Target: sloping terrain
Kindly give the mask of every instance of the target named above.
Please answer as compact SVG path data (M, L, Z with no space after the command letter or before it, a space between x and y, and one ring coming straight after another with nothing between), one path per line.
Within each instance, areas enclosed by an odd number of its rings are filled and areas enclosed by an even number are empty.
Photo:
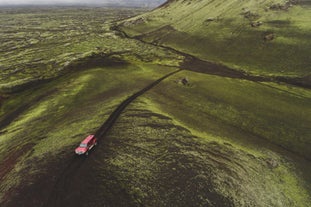
M209 206L305 206L310 200L309 195L310 171L309 162L273 144L266 142L248 132L220 121L208 114L208 111L196 106L189 108L187 101L183 106L176 108L176 103L187 97L191 99L197 96L210 94L197 89L205 85L196 81L196 87L188 88L174 81L185 74L177 73L139 98L128 106L112 128L100 139L100 143L87 159L73 156L72 150L86 131L93 132L99 127L100 119L106 120L114 107L109 102L117 99L117 93L101 95L95 103L94 98L86 97L87 102L81 106L77 105L71 112L79 111L79 113L63 114L63 119L59 124L67 127L55 127L55 131L50 131L45 138L40 138L41 131L31 133L35 146L31 152L24 151L26 156L21 157L15 169L8 174L2 184L11 185L12 179L19 184L17 188L11 187L6 193L9 199L4 202L5 206L106 206L178 206L182 205ZM107 76L107 72L103 68L78 74L88 74L93 71L97 71L96 78L106 80L100 74ZM40 130L40 125L34 120L29 120L30 128ZM130 74L131 69L127 67L116 72ZM98 110L105 114L94 115L94 111ZM15 137L21 140L22 131ZM168 93L163 94L164 89L171 89ZM85 126L79 130L73 126ZM191 120L190 113L197 121ZM237 84L228 79L229 84ZM90 86L83 90L91 90ZM196 79L194 74L191 79ZM51 118L51 114L45 114ZM196 90L195 94L189 95Z
M101 64L107 65L110 56L126 54L133 59L148 61L158 61L157 56L166 56L170 60L172 53L150 46L126 39L117 38L116 34L108 28L111 22L146 11L141 9L121 9L118 14L113 8L98 8L86 9L82 7L60 7L55 9L46 7L41 8L31 7L27 8L0 8L0 14L1 26L0 35L1 46L0 55L0 93L10 93L19 91L31 86L50 80L80 67L84 68L86 61L89 68L93 65L97 66Z
M131 7L149 7L153 8L158 6L165 2L165 0L133 0L129 1L125 0L107 0L100 2L103 3L106 5L118 6Z
M0 143L0 206L8 207L109 206L274 206L308 206L311 202L311 139L311 107L311 91L305 85L292 84L287 81L292 76L300 80L308 73L308 69L299 69L299 64L308 64L303 53L299 62L288 60L297 70L286 69L283 74L271 69L278 54L271 52L270 69L261 61L248 63L234 59L233 64L219 52L210 57L208 50L225 48L211 33L225 34L222 29L246 21L243 16L229 24L223 21L243 7L260 12L263 5L270 5L266 14L289 14L294 8L303 11L309 8L305 2L285 4L280 1L245 1L182 1L170 1L158 9L134 18L115 23L130 13L139 14L138 10L108 10L107 22L99 27L100 19L92 9L49 9L33 14L23 9L10 11L11 19L9 25L16 19L20 20L19 13L28 13L24 28L33 27L33 22L41 22L36 31L52 20L54 26L58 24L56 12L68 17L66 24L71 24L73 34L82 34L68 37L66 44L72 42L71 46L43 47L29 46L29 51L24 49L3 51L6 56L12 55L12 59L3 58L1 77L7 77L14 81L1 78ZM87 158L74 156L74 149L87 134L96 134L100 142ZM211 12L210 5L214 6L215 15L221 11L224 18L219 18L219 29L202 33L200 14ZM51 57L49 53L56 54L60 64L42 68L32 61L40 57L43 65L48 64ZM84 13L86 23L91 29L86 35L79 21L69 20ZM63 38L61 31L50 33L49 45ZM304 44L304 35L296 42L305 51L309 43ZM226 56L236 52L242 54L244 48L232 47ZM246 27L261 33L264 24L254 27ZM263 40L263 44L276 46L274 40ZM16 63L24 67L15 73ZM30 79L43 80L25 85ZM21 58L24 53L29 55L25 61ZM305 17L296 17L302 23ZM218 23L210 18L209 23ZM253 47L246 42L245 47ZM309 23L301 27L306 29ZM72 56L66 56L68 50Z
M208 61L220 63L237 70L242 70L257 75L273 76L306 77L310 81L310 69L311 65L310 58L311 45L310 41L311 27L310 21L311 15L311 3L309 0L305 1L287 0L263 0L259 1L251 0L244 1L238 0L204 0L198 1L184 0L173 0L168 2L160 8L153 11L131 19L124 22L120 26L128 35L136 37L145 41L160 45L168 46Z

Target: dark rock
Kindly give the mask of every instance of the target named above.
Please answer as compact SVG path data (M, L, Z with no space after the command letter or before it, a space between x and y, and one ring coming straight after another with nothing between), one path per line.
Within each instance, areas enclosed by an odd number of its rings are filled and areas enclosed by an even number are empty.
M256 13L252 12L248 10L244 10L241 14L245 17L244 18L251 20L255 20L259 18L260 16Z
M267 158L266 160L267 166L271 169L277 168L279 166L279 162L278 164L277 160L271 158Z
M182 84L184 85L188 85L189 83L189 82L188 78L183 78L181 81Z
M272 33L268 33L270 34L266 34L264 37L264 40L267 41L272 41L275 37L276 36Z
M187 77L184 77L184 78L177 80L176 83L181 84L185 85L183 86L188 86L189 85L189 81Z
M263 23L259 21L255 22L252 22L251 25L253 27L258 27L262 25Z

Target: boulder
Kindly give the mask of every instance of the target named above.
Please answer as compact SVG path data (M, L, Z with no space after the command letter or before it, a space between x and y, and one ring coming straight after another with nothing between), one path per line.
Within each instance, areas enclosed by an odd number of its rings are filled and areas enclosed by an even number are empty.
M182 78L178 80L175 81L176 83L181 84L185 86L188 86L189 84L189 79L187 77L183 77L185 78Z
M262 25L263 23L259 21L255 22L251 22L251 26L254 27L258 27Z
M264 37L264 40L267 41L272 41L275 37L276 36L272 33L268 33L270 34L266 34Z

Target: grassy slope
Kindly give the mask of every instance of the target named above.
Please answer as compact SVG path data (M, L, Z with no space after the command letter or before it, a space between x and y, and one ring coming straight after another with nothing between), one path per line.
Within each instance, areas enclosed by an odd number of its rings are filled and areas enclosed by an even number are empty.
M199 107L190 107L184 97L185 93L189 99L209 95L205 90L195 90L191 88L186 88L173 82L176 75L138 99L127 108L105 139L98 147L72 179L73 181L68 188L67 204L77 202L82 205L95 206L109 205L114 206L193 206L306 206L310 203L309 185L311 169L306 161L265 142L258 142L252 133L242 131L223 122L209 122L209 115ZM97 190L87 197L77 195L88 193L93 186L96 182ZM80 185L86 186L78 191L73 190L77 187L78 180ZM189 114L193 115L197 124L189 118ZM271 167L270 161L277 163L277 166ZM178 101L180 107L176 107ZM91 179L80 179L86 177ZM195 75L190 77L195 79Z
M193 205L200 206L220 204L224 206L305 206L311 201L307 182L300 175L304 171L310 182L310 167L305 168L308 162L298 159L295 168L284 153L276 153L275 148L268 145L262 145L257 142L244 142L242 138L250 138L251 133L244 133L233 127L229 133L227 123L219 123L218 127L223 131L213 131L209 125L207 111L202 112L199 108L187 105L184 96L186 89L168 79L165 84L160 85L133 104L125 113L107 138L107 145L97 153L104 155L94 160L109 166L109 171L115 176L118 184L122 185L136 203L151 206L170 206L174 200L174 206L187 205ZM187 96L189 99L208 94L205 90L196 90L195 94ZM101 185L105 190L106 182L117 184L112 181L107 181L107 174L103 173ZM267 162L270 158L278 163L277 167L271 169ZM189 119L189 114L195 116L195 121ZM239 137L239 141L232 140L234 136ZM102 172L108 171L103 167ZM163 89L168 93L163 94ZM214 121L212 125L218 125ZM180 107L176 107L177 102ZM102 151L110 152L106 154Z
M25 149L17 162L1 182L1 200L9 189L19 184L23 178L21 172L27 171L27 178L34 173L43 173L44 169L37 168L45 162L46 157L52 157L64 153L70 153L77 143L85 136L96 131L119 103L130 95L144 87L154 80L171 71L171 69L161 66L156 67L156 70L151 70L154 66L143 65L139 66L135 65L128 65L128 66L104 68L96 68L70 75L64 77L48 84L39 90L34 92L33 96L37 96L48 91L53 91L46 97L35 103L8 126L2 129L0 137L0 159L4 166L0 167L4 169L10 164L6 162L6 158L15 153L17 149L16 147L22 148L28 144L32 145L30 149ZM18 98L25 99L29 94L22 94ZM37 164L31 167L28 164L35 161ZM35 181L25 180L23 185ZM129 80L129 76L134 77Z
M309 91L272 84L261 84L245 81L199 74L184 71L176 77L167 80L146 96L154 107L173 118L175 124L179 124L189 129L193 135L220 143L228 142L241 149L249 154L267 159L276 159L280 166L273 170L272 174L266 176L248 171L243 177L252 177L253 181L248 181L249 185L241 185L247 188L238 190L238 191L251 193L254 189L250 184L258 187L262 184L267 193L274 188L265 182L278 182L279 175L286 176L280 180L286 180L283 187L279 186L285 195L290 197L295 206L305 206L311 200L309 184L311 180L309 162L303 159L294 159L293 154L279 148L278 145L310 158L310 128L309 124L311 112L309 106L311 95ZM277 196L275 203L265 204L259 202L268 202L270 198L265 197L264 193L255 198L258 206L283 206L289 205L277 203L281 197ZM174 82L182 77L188 77L192 85L187 87ZM223 183L219 186L225 191L229 191L228 196L236 193L236 188L231 191ZM250 166L257 169L255 160L241 164L246 167ZM265 165L259 171L264 174ZM245 159L245 155L239 154L240 158ZM236 203L238 207L246 204ZM243 197L236 200L243 202ZM271 191L269 195L275 195ZM262 191L258 189L257 193Z
M270 0L257 1L253 0L247 1L233 1L223 0L219 1L207 0L201 1L172 1L167 5L148 13L134 18L124 23L122 29L132 36L141 35L141 38L147 41L175 48L203 59L224 64L232 68L249 72L259 75L304 76L310 75L310 57L311 45L309 40L310 36L311 26L309 20L311 18L310 5L303 3L291 7L287 10L278 10L268 9L273 5L279 3L283 5L285 1L281 0L270 1ZM264 41L264 35L272 33L275 35L275 39L271 41ZM258 27L251 27L251 22L262 22L263 24ZM248 18L245 17L248 12L251 14Z
M200 206L222 204L228 206L307 206L310 202L311 183L309 162L287 150L310 157L310 129L310 91L285 85L266 83L257 83L184 71L180 74L162 83L139 99L127 109L107 137L105 143L96 149L96 156L91 156L73 179L69 199L78 200L88 206L121 205L171 206L173 201L176 205ZM55 161L55 175L62 171L58 164L66 161L81 138L97 129L121 100L174 68L154 65L159 62L163 64L176 65L180 60L178 56L167 51L115 36L110 32L105 43L115 51L120 48L132 51L118 57L133 63L129 65L92 68L72 74L30 90L11 96L2 107L1 115L4 115L27 101L42 97L19 115L12 123L0 131L0 163L14 163L0 183L1 199L21 199L33 195L33 190L24 196L14 195L14 187L37 185L39 174L44 180L55 179L44 177L50 174L48 166ZM191 86L184 86L174 83L178 79L188 76ZM89 197L80 197L81 193L89 193L89 189L94 189L95 183L97 187ZM159 21L149 22L150 30L160 25ZM14 154L21 151L25 153L15 161ZM141 60L154 64L141 64L136 60ZM96 46L90 39L90 48ZM73 183L88 187L82 189ZM185 4L183 9L193 6ZM3 170L10 165L0 166ZM289 150L281 149L277 144ZM147 29L145 24L140 29ZM38 202L43 202L43 195ZM84 177L91 178L83 181Z
M120 9L117 11L107 8L73 8L73 7L53 9L54 8L37 9L31 8L11 9L0 8L0 21L2 22L0 34L1 47L0 54L0 93L9 93L23 89L25 84L28 84L34 81L43 80L54 78L67 72L72 72L73 68L69 66L78 62L87 62L87 59L95 55L100 55L105 56L114 53L131 53L132 59L157 62L167 58L169 64L169 60L174 59L173 54L155 47L142 44L140 42L118 37L114 32L109 29L111 22L117 19L123 18L143 12L138 9Z
M290 197L290 203L280 203L281 196L276 196L273 203L267 203L271 198L265 198L256 193L258 199L256 204L238 203L243 202L243 198L237 198L235 205L282 206L286 205L305 206L310 202L310 175L310 168L305 168L309 162L299 158L293 159L297 153L310 159L310 117L311 113L310 108L311 98L309 90L273 83L256 83L187 72L183 72L178 78L165 81L149 98L159 111L173 117L174 122L190 129L192 133L202 138L213 137L218 142L224 140L234 144L251 154L278 160L278 156L291 160L287 167L281 166L271 174L274 178L269 177L269 181L278 183L278 179L281 174L285 176L286 181L283 187L279 187L284 194ZM310 63L309 59L311 46L309 41L310 35L310 7L306 5L295 5L287 11L280 10L276 11L266 8L277 3L284 4L284 1L207 1L174 1L158 9L123 22L120 26L128 35L138 37L145 41L161 45L168 46L206 60L224 64L239 70L245 70L257 75L306 76L310 74ZM248 171L246 177L252 177L251 185L258 186L263 183L266 192L271 195L276 194L271 191L273 187L268 184L264 184L269 176L261 177L255 173ZM174 81L187 76L190 81L191 87L178 86ZM247 11L258 14L258 18L248 19L241 14ZM271 41L263 41L264 34L274 33L276 38ZM260 21L264 24L256 28L250 26L252 21ZM250 193L255 189L251 187L236 191ZM235 195L235 190L231 191L227 188L229 195ZM245 163L244 166L256 164L252 160L253 164ZM219 188L225 187L223 183Z
M233 58L235 67L244 65L257 74L274 75L280 75L282 67L282 75L300 76L309 74L309 65L310 45L307 39L311 27L306 18L310 14L308 5L295 5L287 11L269 9L270 6L279 3L283 5L284 1L263 1L259 2L251 1L244 2L240 1L207 1L173 1L162 7L151 12L126 21L122 23L124 31L131 35L141 35L144 40L153 41L188 52L204 59L211 59L217 62L223 62ZM271 84L257 84L245 81L239 82L234 81L230 84L221 78L198 75L193 78L201 83L203 88L196 88L210 92L208 96L204 95L195 97L189 99L188 108L197 105L202 108L200 113L206 113L215 118L244 130L251 132L288 149L310 158L310 153L307 146L310 142L310 121L309 116L310 94L309 90L289 87L285 85ZM265 24L258 28L251 28L249 19L240 14L247 11L259 15L256 21L261 21ZM264 42L261 38L256 42L254 38L262 37L263 32L273 29L277 31L277 38L271 42ZM188 112L184 117L191 118L188 124L195 123L197 117ZM284 27L284 19L288 19L292 27ZM285 41L282 47L277 45L280 40ZM285 34L286 32L294 37L289 40ZM289 56L283 56L288 53L296 53ZM207 55L209 50L216 50ZM229 38L232 43L225 42ZM281 70L278 72L273 70L277 68ZM211 18L215 21L205 21ZM184 94L184 98L191 94ZM171 27L162 27L167 24ZM259 56L254 59L252 55ZM299 30L293 28L299 26ZM236 44L239 40L242 44ZM200 123L204 123L204 117ZM192 94L196 94L194 89ZM181 114L181 110L176 114Z
M311 95L310 91L306 90L268 83L256 83L252 82L226 78L189 72L185 72L179 74L180 78L187 77L191 80L191 86L187 87L177 86L172 79L161 85L162 89L166 93L160 93L154 96L157 101L166 106L162 110L172 110L172 114L180 117L189 126L205 131L212 132L218 135L224 135L223 132L232 137L239 137L227 131L221 124L228 124L241 130L258 136L258 139L263 139L268 140L289 150L300 154L310 159L311 157L309 147L311 143L310 136L311 111L310 109ZM174 107L182 103L178 108Z

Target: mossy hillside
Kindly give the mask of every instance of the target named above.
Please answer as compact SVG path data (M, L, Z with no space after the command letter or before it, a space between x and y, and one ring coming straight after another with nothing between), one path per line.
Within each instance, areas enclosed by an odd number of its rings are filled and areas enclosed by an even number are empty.
M300 171L294 168L286 156L268 149L262 150L247 148L225 138L212 135L205 128L203 133L192 128L187 128L184 124L178 123L179 115L169 110L164 111L165 106L171 104L169 99L166 104L161 105L156 101L149 100L152 90L146 96L142 96L127 108L105 139L105 144L97 147L95 155L78 174L82 176L92 177L92 182L97 183L99 190L88 198L78 197L80 203L87 203L92 206L101 205L154 206L184 205L195 206L215 205L236 206L290 206L306 206L310 200L308 189L304 186ZM268 163L270 159L275 160L278 164L277 168L271 168ZM82 184L90 188L93 184L86 180ZM85 194L88 188L82 188L81 192ZM75 197L73 192L71 199Z
M35 103L30 107L15 118L13 122L1 130L0 138L1 148L0 146L1 161L5 161L7 156L16 152L18 146L24 146L31 143L30 149L21 152L22 156L15 160L13 167L7 174L5 178L1 183L1 198L2 200L5 192L21 183L26 186L34 181L27 179L37 173L44 173L44 169L37 169L48 162L47 157L61 156L73 154L74 147L87 135L95 132L120 102L158 78L173 70L169 67L157 66L157 70L154 70L155 66L146 65L130 65L119 67L96 68L65 76L57 80L51 82L43 86L42 91L36 92L40 96L43 91L52 90L54 92ZM27 96L18 96L18 99L27 99ZM37 165L28 165L33 162ZM22 174L27 170L27 175Z
M112 22L118 19L141 13L143 10L135 9L83 8L69 8L58 9L48 8L41 10L34 10L31 8L24 8L13 11L4 8L0 9L0 18L2 23L0 35L2 43L2 47L0 51L0 67L2 67L0 81L0 91L4 93L8 93L23 89L30 84L34 85L39 81L48 80L60 76L67 72L75 72L72 70L82 67L71 67L78 64L87 65L89 60L95 57L99 59L101 65L105 64L107 57L116 54L126 54L126 58L135 61L142 61L166 64L179 64L171 60L178 58L176 54L156 47L144 44L134 40L118 37L115 32L110 30L110 26Z
M258 75L299 76L304 76L309 75L310 62L309 59L311 46L309 41L310 37L310 6L302 3L296 4L286 9L272 9L274 5L285 5L287 1L229 1L225 0L219 1L205 0L203 1L172 1L165 6L146 14L141 15L132 19L128 20L121 24L121 28L131 36L138 36L146 41L175 48L184 52L192 54L202 59L220 63L239 70L244 70ZM273 33L273 40L265 40L265 36ZM260 26L251 27L252 22L260 22Z
M7 125L0 131L0 163L4 163L5 177L0 177L0 200L17 200L24 204L37 201L43 203L50 190L35 186L43 186L52 189L58 179L67 181L64 191L68 190L66 198L82 205L93 206L105 205L124 206L169 206L173 203L179 206L210 206L214 205L241 206L307 206L310 202L311 171L309 163L303 157L310 158L309 147L310 100L311 95L309 90L276 83L260 83L200 74L185 71L161 83L129 106L117 121L113 128L79 168L71 168L75 172L68 172L70 178L64 178L62 172L66 171L74 156L73 151L77 144L87 135L95 132L117 106L130 95L162 76L174 70L182 58L174 53L130 39L118 37L115 32L110 31L108 23L103 25L103 31L97 30L101 35L92 35L100 22L95 21L90 34L81 34L81 42L72 36L67 38L78 41L55 50L58 60L73 69L76 73L67 75L18 94L12 94L2 104L1 116L6 115L27 102L31 104L25 108ZM150 42L156 35L160 44L164 31L169 35L176 26L162 28L157 35L149 34ZM92 67L93 57L116 64L112 66ZM41 77L50 72L30 68L33 72L25 74L25 78ZM10 71L7 75L19 82L22 73ZM157 21L148 20L150 27L158 27L160 20L165 18L159 17ZM9 70L14 68L12 63L19 60L16 55L8 62ZM191 85L184 86L178 82L187 76ZM13 194L24 188L29 189L28 194ZM200 4L192 5L197 11L204 7ZM197 1L182 5L183 10ZM77 67L77 62L90 67ZM88 13L88 21L92 22L92 14ZM47 77L64 73L60 71ZM184 34L188 37L190 32L185 30ZM53 50L49 47L44 47L46 51ZM192 26L179 24L184 28ZM142 60L150 64L141 64ZM42 185L42 179L48 180ZM12 163L12 168L5 168ZM53 56L53 52L45 57ZM52 42L58 40L51 38Z
M258 143L262 139L283 147L290 151L297 153L310 159L310 152L308 148L310 144L310 116L311 112L309 106L311 101L310 92L311 91L284 85L274 86L277 84L263 83L258 83L249 81L226 78L183 71L178 78L175 77L165 81L153 91L152 100L159 103L167 113L175 114L186 126L191 127L203 132L207 131L219 135L223 136L227 125L236 127L238 129L226 134L226 136L239 137L239 133L244 131L257 136ZM176 82L183 77L187 77L190 81L190 86L184 86Z

